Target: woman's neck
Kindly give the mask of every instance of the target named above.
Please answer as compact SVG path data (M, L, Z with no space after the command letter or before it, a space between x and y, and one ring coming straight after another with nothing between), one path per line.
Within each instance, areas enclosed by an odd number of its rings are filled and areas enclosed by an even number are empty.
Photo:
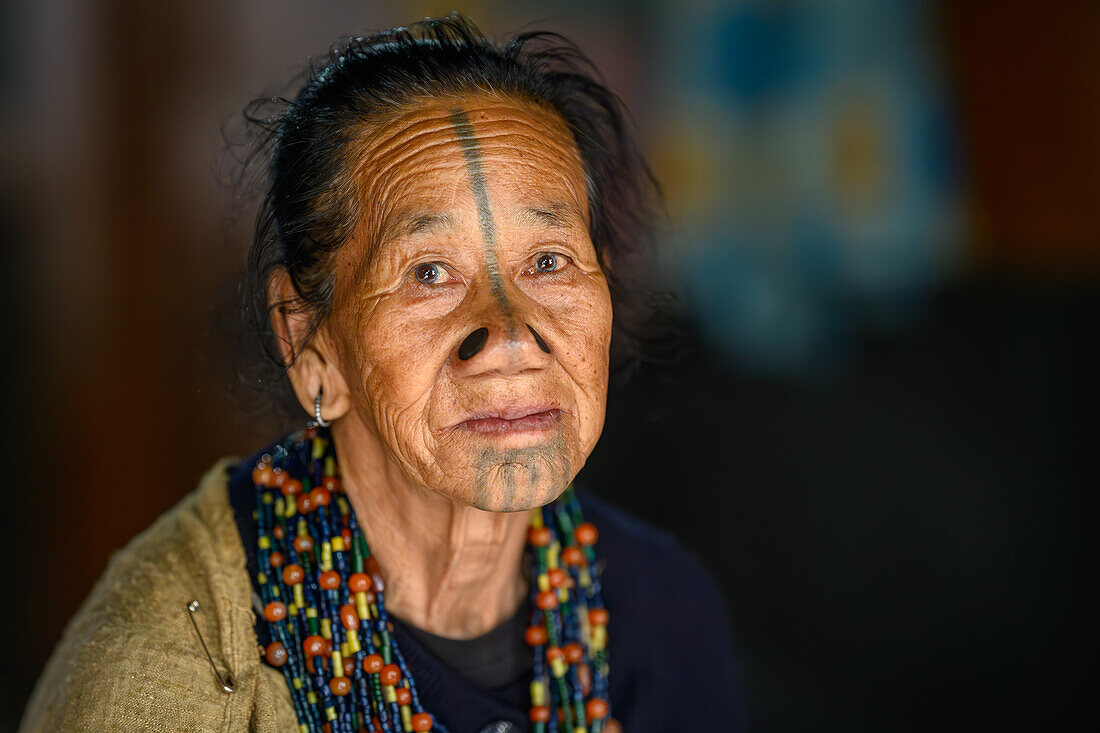
M512 616L528 590L520 562L526 542L529 512L496 513L458 504L447 497L408 482L404 474L389 461L375 436L356 420L343 420L333 426L343 484L364 534L384 576L387 609L400 618L437 636L462 639L480 636Z

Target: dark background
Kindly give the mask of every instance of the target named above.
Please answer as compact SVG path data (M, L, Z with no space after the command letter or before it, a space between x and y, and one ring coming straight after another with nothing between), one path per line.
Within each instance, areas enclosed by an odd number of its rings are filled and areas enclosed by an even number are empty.
M631 105L681 231L666 246L674 281L684 286L684 352L674 364L648 367L612 391L605 434L583 479L625 508L673 531L704 560L726 592L755 731L1041 728L1078 722L1095 707L1093 522L1100 294L1100 11L1094 2L977 1L964 3L693 3L689 12L670 2L460 3L489 32L501 34L527 25L559 29L577 40ZM188 491L216 457L248 454L283 428L253 419L237 385L236 289L247 240L249 202L234 198L222 139L249 98L272 92L336 37L450 10L439 3L277 2L27 0L0 5L0 316L4 465L5 654L0 691L0 728L13 728L49 650L113 552ZM743 133L744 109L761 107L760 97L685 94L680 74L704 25L671 22L705 8L769 28L810 27L835 15L856 38L869 38L907 41L916 55L873 85L943 115L945 136L933 146L946 172L927 175L891 146L854 160L896 171L903 185L871 188L935 193L915 209L877 204L905 230L922 234L872 297L821 267L792 279L782 262L763 274L804 298L801 310L735 310L737 295L754 284L732 255L754 250L748 237L699 236L700 225L759 192L776 211L799 210L805 195L728 169L714 175L685 148L698 124L751 150L761 131ZM787 44L759 42L733 49L754 83L776 85ZM899 250L887 236L862 253L877 265ZM776 340L793 323L822 323L799 340ZM927 24L918 32L894 21L915 17ZM846 251L843 230L827 251ZM774 251L763 234L755 251Z

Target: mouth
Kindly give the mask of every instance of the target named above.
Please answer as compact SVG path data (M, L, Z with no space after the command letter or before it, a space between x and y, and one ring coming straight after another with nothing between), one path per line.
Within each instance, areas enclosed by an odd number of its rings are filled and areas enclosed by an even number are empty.
M490 409L478 412L457 423L453 428L481 434L512 434L528 432L541 432L555 428L562 414L560 408L549 406L536 406L501 409Z

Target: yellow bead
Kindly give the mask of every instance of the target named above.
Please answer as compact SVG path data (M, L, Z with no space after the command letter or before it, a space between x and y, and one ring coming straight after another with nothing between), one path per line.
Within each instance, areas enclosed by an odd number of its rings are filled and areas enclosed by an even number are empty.
M339 677L344 676L343 656L339 650L334 650L332 654L333 672L333 677Z
M316 704L317 700L316 692L311 691L307 693L307 701L312 704Z
M315 460L320 459L324 454L325 442L322 438L318 437L313 439L312 450L312 458Z
M342 536L335 536L332 540L331 546L333 551L344 551L344 541Z
M530 685L530 694L532 705L533 706L537 707L546 705L546 688L542 681L533 681Z
M258 538L258 547L261 549L270 549L270 539L265 535Z
M539 574L537 581L540 591L546 591L550 589L550 583L549 578L547 574Z
M592 628L592 637L590 647L590 651L593 652L601 651L605 648L606 642L606 627L602 625Z
M300 724L299 729L300 733L310 733L308 725L304 724Z
M321 634L323 638L328 639L332 639L331 619L323 618L321 621Z
M371 618L368 605L366 592L360 591L355 594L355 598L357 613L361 620L368 620Z
M551 661L551 666L552 672L555 677L563 677L568 668L568 663L562 658L556 658Z
M283 515L285 510L284 500L281 497L275 500L275 511L276 515Z
M321 551L321 567L322 571L328 571L332 570L332 545L327 541L322 543Z
M402 705L400 708L403 730L407 733L411 733L413 732L410 707L407 705Z
M306 606L304 599L303 583L298 583L293 586L294 604L300 608ZM309 613L310 609L307 609L307 617L313 616L317 615L315 609L312 615Z
M324 467L324 476L335 476L336 470L335 459L331 456L326 457Z
M263 503L268 504L272 504L274 500L273 494L269 492L265 492L262 497Z
M348 632L348 640L347 645L349 653L348 657L356 654L361 650L361 646L356 629L350 629Z
M303 684L300 678L293 678L293 685L295 689L299 689L300 690L302 688Z
M288 606L288 616L292 618L297 615L299 608L296 604L292 603Z
M267 577L265 573L259 572L257 575L257 579L259 584L263 585L267 583Z
M306 607L306 618L317 618L317 612L316 608L312 607ZM303 605L302 603L298 605Z
M384 696L387 703L396 703L396 695L395 686L391 685L382 685Z
M328 707L325 709L327 720L332 721L336 719L337 715L336 711L334 707Z

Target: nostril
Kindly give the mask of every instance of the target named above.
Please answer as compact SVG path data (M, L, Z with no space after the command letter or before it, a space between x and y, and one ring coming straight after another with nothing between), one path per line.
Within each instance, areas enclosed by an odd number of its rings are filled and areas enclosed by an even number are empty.
M458 351L458 355L459 359L465 361L476 355L483 348L487 341L489 332L487 328L483 327L477 329L464 339L460 345Z
M550 348L537 331L529 324L526 325L532 334L539 348L544 352L550 354Z

